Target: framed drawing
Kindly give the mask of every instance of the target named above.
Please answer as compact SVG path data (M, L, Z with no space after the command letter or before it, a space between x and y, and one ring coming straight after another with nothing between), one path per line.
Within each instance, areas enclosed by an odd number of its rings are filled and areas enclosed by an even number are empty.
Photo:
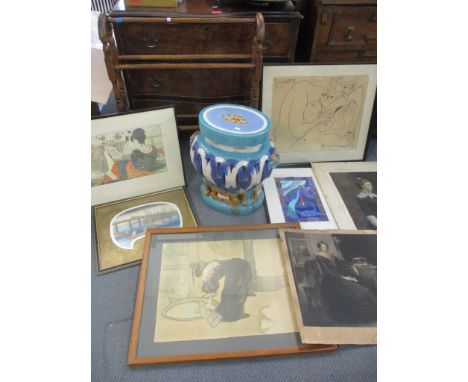
M280 247L279 227L298 228L297 224L209 227L162 230L147 230L144 255L140 273L127 363L132 366L156 363L234 358L331 350L336 347L328 345L302 346L293 312L291 297Z
M377 340L377 235L375 231L315 231L281 230L283 250L289 260L286 265L302 342L316 344L324 343L343 344L375 344Z
M364 153L376 90L376 65L359 65L293 65L265 66L263 72L263 93L262 110L271 120L271 137L281 157L281 163L294 163L348 160L362 160Z
M91 175L92 205L100 204L149 193L182 186L184 185L184 178L179 145L176 122L173 108L165 108L103 117L91 120Z
M146 229L161 228L197 227L197 223L184 188L180 187L172 190L145 195L116 202L108 203L93 207L93 212L96 236L97 256L97 265L98 273L102 273L133 265L139 264L143 256L144 238Z
M313 171L317 178L319 184L340 229L358 229L377 230L377 162L338 162L336 163L312 163Z
M333 216L321 191L315 178L311 168L278 168L273 170L271 176L263 182L269 217L271 223L292 222L299 222L302 229L333 229L337 228Z

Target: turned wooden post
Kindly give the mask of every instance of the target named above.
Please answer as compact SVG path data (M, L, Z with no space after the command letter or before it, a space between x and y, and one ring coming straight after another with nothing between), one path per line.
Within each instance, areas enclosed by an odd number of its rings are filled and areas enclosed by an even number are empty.
M107 15L100 14L98 22L99 37L103 44L103 50L108 76L113 86L116 103L118 111L121 112L129 110L129 104L125 90L124 82L122 76L122 72L119 68L116 71L115 67L118 63L118 53L112 30L112 25Z

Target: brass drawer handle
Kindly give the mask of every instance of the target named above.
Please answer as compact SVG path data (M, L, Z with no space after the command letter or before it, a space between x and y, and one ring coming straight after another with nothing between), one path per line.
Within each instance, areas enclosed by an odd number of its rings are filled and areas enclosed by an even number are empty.
M154 77L150 77L149 80L150 85L155 88L159 88L159 87L163 86L164 82L160 79Z
M353 26L349 26L346 31L345 39L348 41L351 41L353 38L353 34L355 30L355 27Z
M142 37L140 40L141 43L146 47L150 48L154 48L158 45L159 41L157 38L147 37Z

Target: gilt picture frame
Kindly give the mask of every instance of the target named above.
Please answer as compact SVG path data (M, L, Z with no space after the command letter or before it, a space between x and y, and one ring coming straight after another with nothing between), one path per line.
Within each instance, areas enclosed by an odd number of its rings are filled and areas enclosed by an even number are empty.
M312 163L312 168L324 195L340 229L348 229L377 230L377 161L367 161L365 162L344 162Z
M322 65L308 64L310 65L264 65L263 74L262 110L271 120L270 136L275 145L283 163L295 163L355 160L363 159L376 91L376 64Z
M277 168L273 170L271 176L263 182L263 184L270 223L298 222L302 229L336 229L337 227L330 209L315 177L310 167L302 168Z
M174 108L170 107L138 111L96 118L91 121L91 204L96 205L163 190L184 186L185 182L181 158Z
M205 227L158 230L148 230L146 234L144 255L140 271L127 363L131 366L188 361L210 360L334 350L336 346L324 345L302 345L293 314L279 238L279 228L298 228L297 224L266 224L258 225Z
M143 254L145 231L150 228L163 228L198 227L196 215L191 205L189 196L184 187L140 196L94 206L92 210L94 223L96 243L96 267L98 275L140 264Z

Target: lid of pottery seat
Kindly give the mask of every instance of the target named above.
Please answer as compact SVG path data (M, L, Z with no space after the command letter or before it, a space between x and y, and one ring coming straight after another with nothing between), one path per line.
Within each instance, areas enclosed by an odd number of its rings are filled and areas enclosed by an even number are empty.
M202 109L199 114L199 123L201 132L205 138L219 144L229 145L239 147L244 147L262 144L267 140L270 127L270 121L268 117L258 110L243 105L223 104L217 104Z

